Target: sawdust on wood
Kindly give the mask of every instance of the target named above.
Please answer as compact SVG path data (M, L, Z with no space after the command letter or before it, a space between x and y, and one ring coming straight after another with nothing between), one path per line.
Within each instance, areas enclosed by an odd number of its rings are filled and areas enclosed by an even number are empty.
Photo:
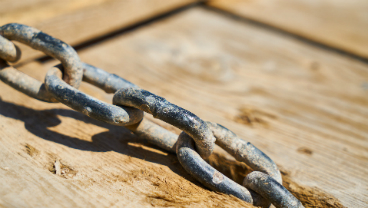
M59 160L56 160L54 164L55 174L60 176L61 174L61 169Z
M49 168L48 168L50 172L57 175L67 179L69 178L73 178L77 173L77 171L73 168L65 164L60 160L56 159L55 162L51 163L50 164Z
M314 187L302 186L296 183L292 180L287 172L283 171L281 171L283 178L283 185L295 196L301 201L306 208L344 208L344 207L340 202L340 201L329 194L324 192L316 187Z
M255 207L233 196L214 192L207 189L196 183L188 183L188 180L179 175L174 175L169 173L163 168L159 167L159 168L146 167L139 170L135 170L129 173L125 176L116 176L120 181L134 185L142 194L146 195L146 201L153 206L164 207L197 207L205 205L207 207L250 207L248 208ZM144 189L140 185L137 185L143 181L148 182ZM170 174L170 178L166 176Z

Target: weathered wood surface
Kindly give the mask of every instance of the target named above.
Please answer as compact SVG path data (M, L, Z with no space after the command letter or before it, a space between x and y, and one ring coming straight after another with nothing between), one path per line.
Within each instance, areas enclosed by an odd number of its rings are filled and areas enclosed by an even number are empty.
M68 0L64 1L54 0L32 0L28 1L18 0L6 0L0 2L0 25L14 22L29 25L39 29L70 44L79 44L85 41L98 37L151 18L174 9L196 2L195 0L144 0L140 1L124 0ZM20 45L23 52L22 60L29 60L29 59L42 56L43 54L39 52L35 52L28 47Z
M283 0L214 0L209 2L211 6L226 10L241 16L274 26L309 39L355 54L362 57L368 58L368 1L364 0L327 0L323 1L315 0L297 0L295 1Z
M82 60L116 74L193 112L205 120L217 122L229 128L264 151L279 165L289 188L310 207L341 207L339 203L322 192L332 195L347 207L366 207L368 193L366 176L368 172L368 127L367 90L368 68L366 64L307 44L301 41L203 9L193 8L168 19L94 45L79 51ZM185 172L175 157L150 145L130 134L126 129L100 123L69 109L61 104L42 103L26 96L1 83L0 120L0 205L19 207L94 207L149 207L153 206L236 207L248 205L232 197L212 192L204 188ZM239 182L247 169L220 150L216 151L210 162ZM48 63L32 63L22 66L21 70L42 80L48 68L57 63L53 61ZM85 83L81 90L108 102L113 97ZM54 161L60 161L62 172L60 176L54 174Z

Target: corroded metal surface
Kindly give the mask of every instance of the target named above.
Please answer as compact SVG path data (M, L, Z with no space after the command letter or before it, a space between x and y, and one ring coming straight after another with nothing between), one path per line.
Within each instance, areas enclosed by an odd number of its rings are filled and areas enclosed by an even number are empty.
M125 127L133 132L138 136L145 139L151 143L156 145L170 152L175 153L175 145L178 137L179 136L161 127L146 119L143 120L135 124L127 126ZM117 90L122 89L139 88L136 85L114 74L111 74L103 70L93 66L83 63L84 73L83 80L102 89L108 93L115 93ZM119 106L124 104L117 102L112 103Z
M143 116L143 112L137 109L125 106L121 106L118 102L113 105L100 101L68 85L60 79L61 73L60 69L54 67L46 74L46 84L48 91L50 91L56 99L74 109L88 116L114 125L125 126L137 135L158 146L175 154L175 146L178 135L175 134L157 125L146 119L142 120ZM126 88L138 88L137 86L126 80L116 75L107 72L94 66L83 63L84 73L83 80L104 90L108 93L115 93L117 89Z
M65 69L64 80L73 87L78 88L82 80L83 72L82 68L82 64L77 53L71 46L67 44L62 41L48 35L37 29L24 25L15 23L11 23L0 27L0 35L4 37L9 40L14 40L20 42L29 46L61 61Z
M233 181L219 172L202 159L200 155L196 152L192 138L183 131L179 136L177 143L177 154L179 161L186 171L190 173L194 177L207 187L214 191L217 191L233 195L241 199L250 203L253 203L253 199L251 194L249 190Z
M216 123L208 122L216 138L216 144L217 144L229 153L235 158L239 161L244 162L254 170L260 171L265 173L273 177L278 183L282 184L281 174L276 164L265 154L251 143L244 140L240 138L234 133L228 129Z
M188 134L195 140L198 150L202 157L208 157L212 152L214 148L215 137L212 132L208 127L207 123L191 112L169 102L165 99L150 92L142 89L136 88L130 88L124 89L124 88L117 91L114 96L113 102L132 107L137 108L151 114L155 117L175 126L182 130Z
M21 55L21 52L17 46L10 41L5 38L1 36L0 37L0 58L9 62L16 62L20 59Z
M29 96L42 101L49 102L58 102L46 89L43 83L19 71L13 67L8 65L6 62L0 59L0 80L12 87L20 91Z
M176 153L176 144L178 136L178 135L171 132L152 122L144 118L142 118L144 119L140 122L134 125L127 126L125 127L132 131L136 135L147 140L149 142L155 145L172 153Z
M139 122L143 117L143 112L135 108L118 106L106 103L96 99L76 89L69 85L60 78L62 74L60 68L62 67L59 65L58 67L54 67L49 70L46 75L45 82L46 89L59 101L64 104L92 118L106 122L111 124L124 126L134 124Z
M84 63L82 63L83 69L84 69L83 76L83 81L87 82L98 87L102 89L107 93L115 93L117 90L122 89L135 88L139 88L136 85L114 74L111 74L101 69L91 65Z
M305 208L298 199L297 199L284 187L273 178L266 174L258 171L254 171L246 176L243 183L244 186L255 191L261 195L269 200L275 207L286 208Z

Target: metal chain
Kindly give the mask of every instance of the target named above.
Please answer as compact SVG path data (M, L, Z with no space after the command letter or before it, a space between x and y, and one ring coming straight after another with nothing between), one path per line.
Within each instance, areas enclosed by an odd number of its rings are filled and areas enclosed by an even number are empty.
M276 207L300 208L304 206L293 196L282 184L281 174L276 165L269 157L250 143L242 139L226 128L218 124L204 121L191 112L169 102L165 99L141 88L120 77L90 65L81 62L75 50L69 45L34 28L24 25L13 23L0 27L0 79L12 87L34 98L47 102L60 102L90 117L113 125L124 126L139 136L160 147L172 153L176 153L181 165L195 178L212 190L230 194L257 206L269 207L271 202ZM14 62L19 60L21 55L20 50L9 40L16 40L55 58L60 60L61 64L52 68L47 72L44 84L38 81L8 65L5 61ZM254 171L246 176L242 186L236 183L213 168L203 158L208 158L213 151L215 143L221 147L237 159L251 167ZM107 93L114 93L113 104L108 104L92 97L82 92L77 89L82 80L103 89ZM155 117L177 127L183 131L179 136L163 128L144 118L144 112L151 114ZM60 78L64 75L64 79Z

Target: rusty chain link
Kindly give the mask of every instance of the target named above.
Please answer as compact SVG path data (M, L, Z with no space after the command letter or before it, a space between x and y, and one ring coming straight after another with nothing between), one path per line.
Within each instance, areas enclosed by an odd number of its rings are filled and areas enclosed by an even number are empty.
M230 194L257 206L269 207L271 202L276 207L300 208L304 206L282 185L281 175L276 165L269 157L250 143L242 139L226 128L218 124L204 121L191 112L169 102L165 99L141 88L120 77L90 65L81 62L75 50L69 45L34 28L24 25L13 23L0 27L0 79L12 87L34 98L48 102L60 102L90 117L113 125L124 126L139 136L168 151L176 154L181 165L195 178L212 190ZM21 57L20 49L9 40L16 40L57 59L62 63L48 70L44 84L10 66L6 62L17 62ZM236 183L213 168L203 158L208 158L213 151L215 143L221 147L238 160L245 163L255 171L246 176L242 186ZM114 93L113 104L106 103L92 97L78 90L80 84L82 80L103 89L107 93ZM179 136L163 128L144 118L144 112L151 114L155 117L177 127L183 131Z

